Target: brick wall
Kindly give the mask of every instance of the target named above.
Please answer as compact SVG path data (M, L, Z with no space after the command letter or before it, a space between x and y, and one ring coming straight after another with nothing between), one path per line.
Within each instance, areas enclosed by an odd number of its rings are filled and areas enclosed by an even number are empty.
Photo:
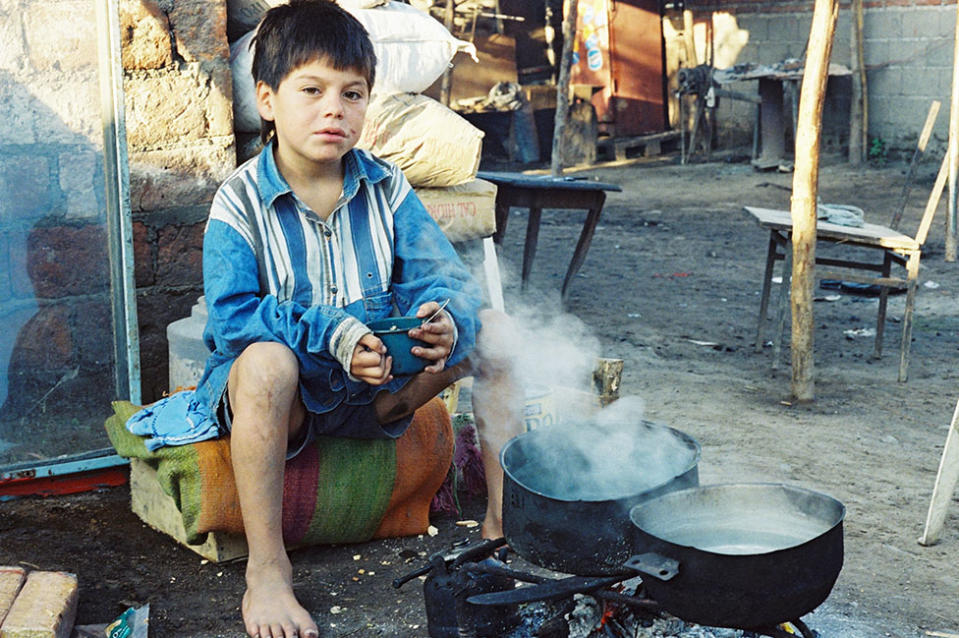
M934 153L944 153L948 133L948 107L951 89L953 42L956 25L956 4L954 0L867 0L864 4L864 56L867 73L870 139L880 138L895 152L906 155L914 148L931 101L938 100L943 104L931 144ZM732 14L739 28L748 32L748 40L736 62L774 63L789 57L802 58L809 32L813 5L811 1L735 0L731 2L699 2L688 5L699 21L708 20L712 12ZM847 144L850 79L831 77L827 92L824 119L824 145L838 150ZM749 143L755 108L746 103L727 100L722 104L717 116L726 142ZM849 2L842 1L830 61L849 66L851 31ZM753 82L731 87L736 90L756 92Z

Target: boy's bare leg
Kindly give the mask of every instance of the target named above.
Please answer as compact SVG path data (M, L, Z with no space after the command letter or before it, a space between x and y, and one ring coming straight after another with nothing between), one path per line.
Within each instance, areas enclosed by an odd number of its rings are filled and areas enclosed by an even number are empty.
M482 527L483 538L498 538L502 536L502 506L503 474L499 459L500 451L507 441L523 431L522 409L523 391L513 373L511 353L517 351L514 342L517 332L510 327L510 318L505 314L490 310L480 312L483 328L478 337L477 348L468 361L434 374L419 374L395 394L380 393L377 397L375 405L380 422L389 422L410 414L453 382L465 376L474 375L472 402L486 478L488 497L486 514Z
M480 314L483 328L478 337L472 394L472 404L484 465L487 487L487 509L481 530L483 538L498 538L503 536L502 517L503 487L503 473L499 457L502 448L510 439L523 432L523 412L524 392L514 372L513 353L518 351L520 344L515 343L519 333L512 327L512 320L505 314L487 309Z
M284 470L288 441L302 430L305 413L297 392L299 371L296 358L287 347L276 343L259 343L249 346L233 365L229 379L229 398L233 413L231 440L232 461L249 552L246 574L247 588L242 601L242 614L246 630L251 637L270 638L317 637L318 629L310 615L296 600L292 586L292 567L282 539L282 502Z

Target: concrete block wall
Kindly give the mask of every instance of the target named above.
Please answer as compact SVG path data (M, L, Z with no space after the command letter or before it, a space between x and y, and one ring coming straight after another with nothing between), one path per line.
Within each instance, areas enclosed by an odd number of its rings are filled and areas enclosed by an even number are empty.
M0 364L10 363L9 388L0 388L25 406L64 379L58 390L90 388L98 398L112 385L112 342L107 331L82 330L82 325L110 325L109 288L95 10L91 0L0 0L0 113L6 125L0 129L0 319L11 337L0 338ZM236 167L225 0L120 0L120 13L138 312L140 322L142 395L150 402L167 390L166 324L187 315L202 291L201 244L203 227L215 188Z
M932 99L943 103L931 143L932 152L944 153L948 132L948 107L951 90L953 46L957 12L955 0L866 0L864 7L864 57L866 66L869 104L869 137L881 139L892 153L905 156L912 153ZM731 2L712 2L689 5L698 21L709 20L712 13L724 12L733 15L739 27L749 33L748 41L736 61L770 65L789 57L803 59L811 22L813 5L812 1L778 0L735 0ZM851 85L851 78L830 78L824 110L823 144L827 149L844 150L848 142L848 119ZM746 103L725 100L717 113L721 139L729 143L750 143L755 112L754 107ZM830 61L850 67L851 62L850 42L852 25L849 2L840 2L840 9ZM754 93L757 89L755 81L731 86L735 90Z

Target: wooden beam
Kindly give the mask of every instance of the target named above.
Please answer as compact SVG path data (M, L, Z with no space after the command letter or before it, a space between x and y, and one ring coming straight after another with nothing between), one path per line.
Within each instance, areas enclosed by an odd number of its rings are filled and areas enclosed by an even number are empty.
M565 138L564 131L569 111L570 95L570 77L573 49L575 41L578 12L578 0L566 0L563 27L563 48L559 74L557 82L557 100L555 116L551 162L551 175L556 176L562 175L563 142Z
M863 0L852 0L850 9L851 13L852 35L850 44L851 62L853 74L848 159L849 163L854 166L859 166L864 158L864 151L868 146L868 116L867 85L865 69L863 58L864 45L863 26Z
M450 106L450 101L452 77L452 67L450 64L444 72L442 76L440 98L440 102L446 106ZM454 18L454 0L446 0L444 15L444 26L448 31L452 31Z
M813 303L817 210L818 178L822 114L833 37L838 16L838 0L815 0L800 97L795 148L795 168L791 201L792 235L792 268L790 301L792 314L792 339L791 344L792 366L791 394L794 400L802 402L814 400L813 329Z
M957 4L957 18L954 43L954 51L952 85L950 108L949 137L947 153L949 159L948 182L948 200L945 247L945 261L950 262L956 261L957 255L957 198L959 194L956 183L959 170L959 4Z

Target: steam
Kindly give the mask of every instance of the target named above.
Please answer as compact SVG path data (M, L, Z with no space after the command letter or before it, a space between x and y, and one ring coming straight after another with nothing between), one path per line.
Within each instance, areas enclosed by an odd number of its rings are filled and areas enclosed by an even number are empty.
M508 298L506 306L512 321L503 333L487 335L483 346L493 349L485 354L511 363L516 378L529 399L539 397L548 403L555 417L554 424L531 431L512 441L503 458L504 468L520 485L548 497L569 501L600 501L628 499L657 488L695 468L698 461L698 447L691 439L665 426L644 421L644 401L638 397L623 397L600 411L593 385L593 373L601 356L601 344L594 331L579 317L558 310L548 297L531 293L521 298Z
M564 500L604 501L628 498L660 487L694 467L697 460L696 445L672 429L642 420L643 401L637 397L627 397L617 401L590 420L562 422L552 427L540 429L523 436L505 458L507 469L521 485L549 497Z

